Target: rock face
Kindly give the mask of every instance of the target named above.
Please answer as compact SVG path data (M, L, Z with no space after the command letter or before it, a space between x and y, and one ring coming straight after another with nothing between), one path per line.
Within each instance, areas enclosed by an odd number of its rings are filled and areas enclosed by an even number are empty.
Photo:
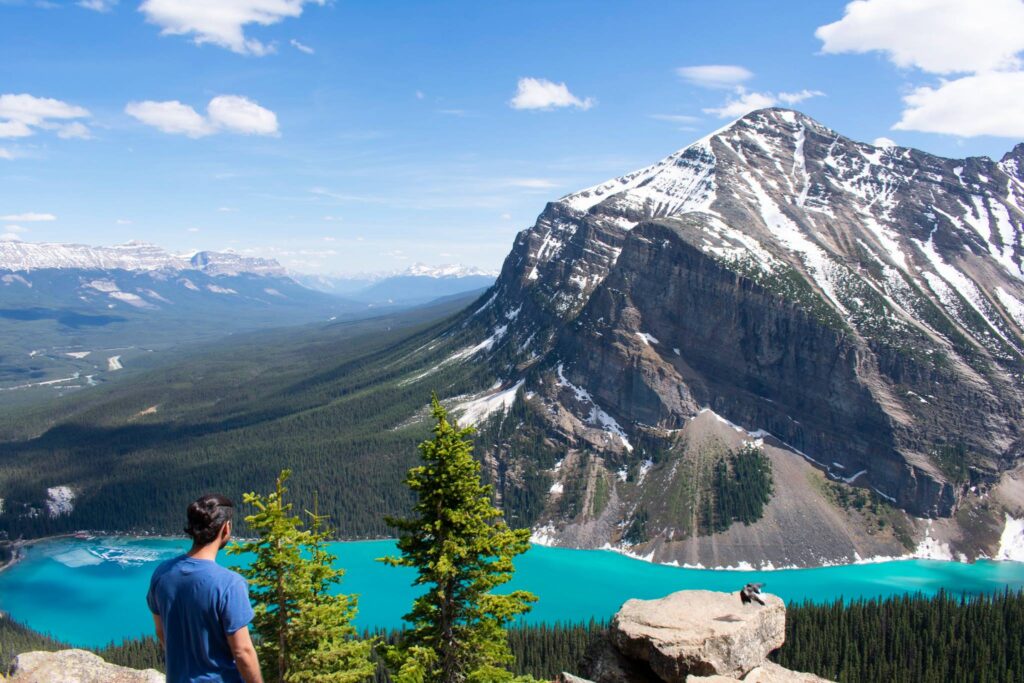
M825 681L817 676L790 671L767 660L769 654L783 645L785 634L785 605L778 596L762 594L765 605L743 605L737 594L703 591L681 591L657 600L628 600L613 619L607 637L588 654L583 673L595 683L678 683L702 681L719 682L738 680L771 683ZM562 679L570 683L580 680L566 674Z
M1022 145L998 162L986 158L948 159L901 147L880 148L851 140L796 111L769 109L754 112L649 167L549 203L534 226L520 233L493 290L458 323L459 342L466 345L441 365L486 358L500 383L477 399L502 406L501 393L522 385L523 399L546 424L541 435L567 454L552 475L536 527L540 541L573 547L617 546L658 561L711 561L692 522L694 505L645 506L644 491L668 478L695 455L678 435L708 409L754 440L761 438L806 460L839 487L854 487L917 518L956 520L1024 456L1024 269L1024 182L1021 178ZM830 546L829 557L792 557L782 549L728 559L802 565L854 559L869 552L899 556L922 540L925 525L911 522L911 527L870 549L856 539ZM951 550L969 557L996 551L990 537L949 528ZM511 481L521 464L494 449L494 470ZM856 525L851 517L828 530L832 536ZM992 529L1003 517L982 510Z
M152 669L142 671L110 664L95 654L87 651L73 649L54 652L31 652L18 655L15 659L9 679L10 683L164 683L165 679L164 675Z
M678 592L657 600L628 600L616 615L610 627L610 637L616 648L629 659L646 662L661 679L667 681L683 681L688 674L709 674L742 675L764 661L769 653L782 646L785 635L785 603L775 595L764 595L765 606L755 604L743 605L735 594L700 590Z

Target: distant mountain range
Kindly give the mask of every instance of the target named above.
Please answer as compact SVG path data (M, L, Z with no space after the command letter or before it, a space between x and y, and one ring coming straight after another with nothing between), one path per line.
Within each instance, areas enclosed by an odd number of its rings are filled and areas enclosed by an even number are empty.
M404 270L391 271L344 276L306 275L292 275L299 283L316 290L339 295L352 300L375 304L413 304L484 288L492 286L499 272L461 265L430 266L418 262Z
M382 275L353 288L348 298L342 292L320 291L300 283L275 260L242 256L232 252L205 251L179 255L151 244L135 242L110 247L0 241L0 317L5 323L0 333L0 390L43 389L51 394L94 383L159 349L164 351L186 342L223 336L234 332L372 315L379 309L409 307L438 298L485 288L493 282L493 277L480 277L474 269L418 266L395 278Z
M16 241L0 241L0 271L24 272L53 269L102 270L120 270L136 272L165 271L199 271L211 276L250 274L283 277L288 274L275 260L240 256L232 252L203 251L186 255L174 254L158 246L137 241L110 247L100 247L75 244L51 243L35 243Z

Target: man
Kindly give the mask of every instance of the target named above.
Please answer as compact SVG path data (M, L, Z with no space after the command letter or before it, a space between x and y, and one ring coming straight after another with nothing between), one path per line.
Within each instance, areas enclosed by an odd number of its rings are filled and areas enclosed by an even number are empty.
M194 542L188 553L162 563L154 572L146 600L153 615L156 632L164 648L168 683L263 683L256 652L247 627L254 616L244 577L215 563L218 551L224 548L231 535L233 502L222 495L206 495L193 502L187 510L188 526L184 529Z

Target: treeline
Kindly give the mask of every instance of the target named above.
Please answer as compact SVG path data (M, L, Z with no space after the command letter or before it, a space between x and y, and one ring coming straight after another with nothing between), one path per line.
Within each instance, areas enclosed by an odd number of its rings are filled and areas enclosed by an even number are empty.
M562 671L574 672L590 644L602 634L606 626L604 622L592 621L583 624L521 625L509 628L508 642L515 659L514 673L549 680ZM16 654L31 651L53 651L73 647L53 638L36 632L8 618L0 618L0 672L7 672ZM162 672L165 668L162 647L154 637L136 638L92 650L108 662L136 669L152 668ZM378 632L363 632L362 637L367 640L378 636L390 644L397 644L401 639L401 631L392 631L386 634ZM383 663L379 661L372 683L394 683Z
M427 345L450 324L439 320L401 323L390 318L351 325L349 332L320 332L303 346L288 339L197 356L188 363L155 370L133 381L113 384L60 405L55 425L52 413L0 413L0 489L5 499L5 513L0 516L0 538L37 537L85 529L139 533L180 533L182 511L199 493L216 491L240 501L244 491L270 489L280 469L291 467L296 473L290 485L296 504L308 508L318 491L320 509L330 517L338 538L380 538L392 533L383 518L408 512L415 500L401 480L415 460L416 445L429 435L429 418L424 409L433 386L450 396L485 391L494 381L484 366L442 362L459 348L456 336L435 348ZM42 510L48 487L71 483L77 495L73 514L52 519L45 514L28 514L28 506ZM533 495L517 501L509 486L512 515L528 516L537 507Z
M913 595L823 604L804 603L788 605L785 644L771 659L788 668L809 672L844 683L883 681L890 683L1009 683L1024 680L1024 593L1010 592L1000 594L964 597L940 593L932 597ZM603 633L605 623L592 621L586 624L519 625L509 629L508 640L516 661L514 672L548 680L561 671L579 672L581 660L590 644ZM0 671L6 670L13 655L23 651L60 649L68 646L5 618L0 618ZM144 638L97 650L108 661L130 667L163 669L162 653L156 640ZM374 683L391 683L386 671L380 667ZM386 639L395 643L399 634L393 633Z
M811 672L840 682L881 681L892 683L994 683L1024 680L1024 592L964 597L941 592L933 597L905 596L824 604L806 603L788 608L786 644L773 658L781 665L791 669Z

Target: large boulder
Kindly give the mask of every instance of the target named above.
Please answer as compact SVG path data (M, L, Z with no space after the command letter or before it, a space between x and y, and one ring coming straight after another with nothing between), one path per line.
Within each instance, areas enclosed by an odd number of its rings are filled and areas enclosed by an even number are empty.
M754 603L743 605L737 594L698 590L677 592L657 600L628 600L613 619L610 630L610 638L616 649L629 659L647 663L655 674L666 683L684 683L689 674L700 676L723 675L739 678L766 661L769 653L782 646L785 636L785 604L778 596L763 594L764 606Z
M54 652L28 652L17 656L12 667L9 683L165 683L165 676L152 669L142 671L108 663L96 654L84 650L71 649Z

